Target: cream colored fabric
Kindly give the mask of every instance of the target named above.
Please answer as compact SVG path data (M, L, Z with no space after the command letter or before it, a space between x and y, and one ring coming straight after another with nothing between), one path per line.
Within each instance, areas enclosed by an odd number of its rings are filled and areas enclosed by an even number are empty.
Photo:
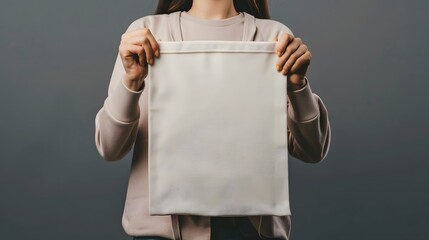
M290 215L288 188L288 165L286 77L274 69L278 58L275 53L275 42L235 41L181 41L179 42L159 42L161 55L154 65L149 65L148 89L149 183L149 211L151 215L188 214L211 216Z
M211 233L222 230L210 227L212 217L195 215L180 215L180 224L176 224L174 215L154 216L149 215L148 153L148 87L138 91L134 91L127 88L123 81L125 70L118 52L112 71L105 101L95 117L95 143L100 156L107 161L128 161L128 156L132 158L130 164L129 179L122 218L122 225L125 232L130 236L159 236L170 239L174 239L174 233L179 225L182 239L210 240ZM289 154L294 157L296 161L312 163L319 162L327 156L331 137L331 131L328 111L322 99L311 88L311 82L324 81L315 75L302 89L294 90L288 90L288 112L287 117ZM178 11L168 14L149 15L137 19L130 24L126 31L128 32L146 27L150 29L154 36L161 41L185 41L206 40L206 36L210 35L212 28L207 28L207 21L200 21L201 24L190 25L188 21L181 21L182 12ZM244 17L243 32L226 30L232 25L215 26L229 32L228 40L271 41L275 37L279 37L284 33L292 34L291 30L283 23L273 20L255 18L243 11ZM264 238L288 239L291 228L291 215L278 216L266 215L248 217L253 225ZM215 35L213 40L225 40L223 36ZM237 228L240 228L240 218L236 218ZM184 29L192 29L192 35L188 34Z

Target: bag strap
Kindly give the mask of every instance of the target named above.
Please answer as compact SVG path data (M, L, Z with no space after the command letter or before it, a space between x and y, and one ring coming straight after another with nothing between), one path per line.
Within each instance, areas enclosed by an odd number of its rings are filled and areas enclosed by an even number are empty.
M176 11L169 14L169 21L170 35L171 41L183 41L183 37L181 32L180 17L180 11Z
M256 29L255 18L253 15L246 13L248 12L243 12L245 17L244 24L244 28L242 41L254 41L254 40L256 33Z
M171 214L171 221L172 225L173 239L176 240L182 240L180 224L179 220L179 216L176 214Z

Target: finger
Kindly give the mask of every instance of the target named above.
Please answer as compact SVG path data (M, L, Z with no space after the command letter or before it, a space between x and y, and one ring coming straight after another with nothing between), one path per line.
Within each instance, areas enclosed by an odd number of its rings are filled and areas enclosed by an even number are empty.
M307 51L297 59L291 69L292 74L293 73L298 71L301 67L307 65L307 67L310 63L312 55L311 54L309 51Z
M129 43L141 45L145 42L147 37L147 41L148 39L152 49L152 51L155 56L159 57L159 45L157 41L148 28L143 28L145 29L141 29L130 32L127 33L122 36L121 41Z
M142 36L138 35L140 36L136 36L129 38L127 38L120 41L123 43L138 45L142 45L142 44L147 37L146 36Z
M150 43L149 45L149 40L146 39L142 46L144 49L146 58L146 62L149 64L153 64L153 53Z
M139 64L142 66L146 66L147 65L145 51L143 47L142 46L138 46L140 47L140 51L138 51Z
M307 46L303 44L301 44L290 56L286 62L283 66L282 73L285 75L290 71L291 67L295 64L296 60L300 58L307 50Z
M277 54L279 57L284 53L287 46L294 38L292 35L284 33L280 38L279 40L278 38L278 43L276 45L276 50Z
M146 58L146 60L149 64L152 60L153 62L153 52L150 40L149 41L149 37L145 36L138 36L131 38L122 40L123 43L129 44L138 45L142 46L145 50Z
M138 55L142 55L143 51L144 53L144 48L141 46L130 44L121 44L119 48L120 55L127 61L133 61L137 60L135 59ZM139 60L141 64L142 62L140 61L140 57Z
M159 45L157 41L154 36L151 33L147 36L148 38L153 52L156 57L159 57L160 54Z
M288 45L283 55L278 59L277 63L278 69L276 70L280 71L286 63L287 61L294 52L298 49L301 44L301 40L298 38L296 38Z
M136 36L131 38L125 39L121 41L122 43L131 44L137 45L150 44L152 51L156 53L156 52L159 48L159 46L155 39L153 37L147 36ZM159 56L159 53L158 54Z

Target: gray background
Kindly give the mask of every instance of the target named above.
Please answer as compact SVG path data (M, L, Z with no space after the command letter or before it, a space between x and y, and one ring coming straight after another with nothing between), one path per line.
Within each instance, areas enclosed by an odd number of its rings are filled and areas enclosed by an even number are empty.
M332 142L328 157L320 164L306 164L295 159L290 159L290 182L292 217L292 239L426 239L429 234L429 193L428 96L427 57L429 53L428 1L317 0L289 1L270 1L272 18L285 24L308 45L314 57L308 75L314 92L321 96L329 111L332 130ZM94 139L94 119L107 94L107 88L121 35L132 20L154 12L156 1L82 1L9 1L3 1L0 10L1 48L0 71L1 147L0 178L0 239L130 239L122 230L121 219L128 178L131 153L122 161L110 163L103 160L96 151Z

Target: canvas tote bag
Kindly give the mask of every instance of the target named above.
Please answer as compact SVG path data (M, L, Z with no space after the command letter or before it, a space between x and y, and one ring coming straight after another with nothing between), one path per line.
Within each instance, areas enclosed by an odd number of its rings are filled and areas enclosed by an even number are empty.
M159 43L161 53L154 65L149 65L149 74L147 79L148 98L149 209L150 215L191 214L209 216L290 215L288 188L287 111L286 78L275 68L278 57L275 53L275 42L235 41L173 41Z

